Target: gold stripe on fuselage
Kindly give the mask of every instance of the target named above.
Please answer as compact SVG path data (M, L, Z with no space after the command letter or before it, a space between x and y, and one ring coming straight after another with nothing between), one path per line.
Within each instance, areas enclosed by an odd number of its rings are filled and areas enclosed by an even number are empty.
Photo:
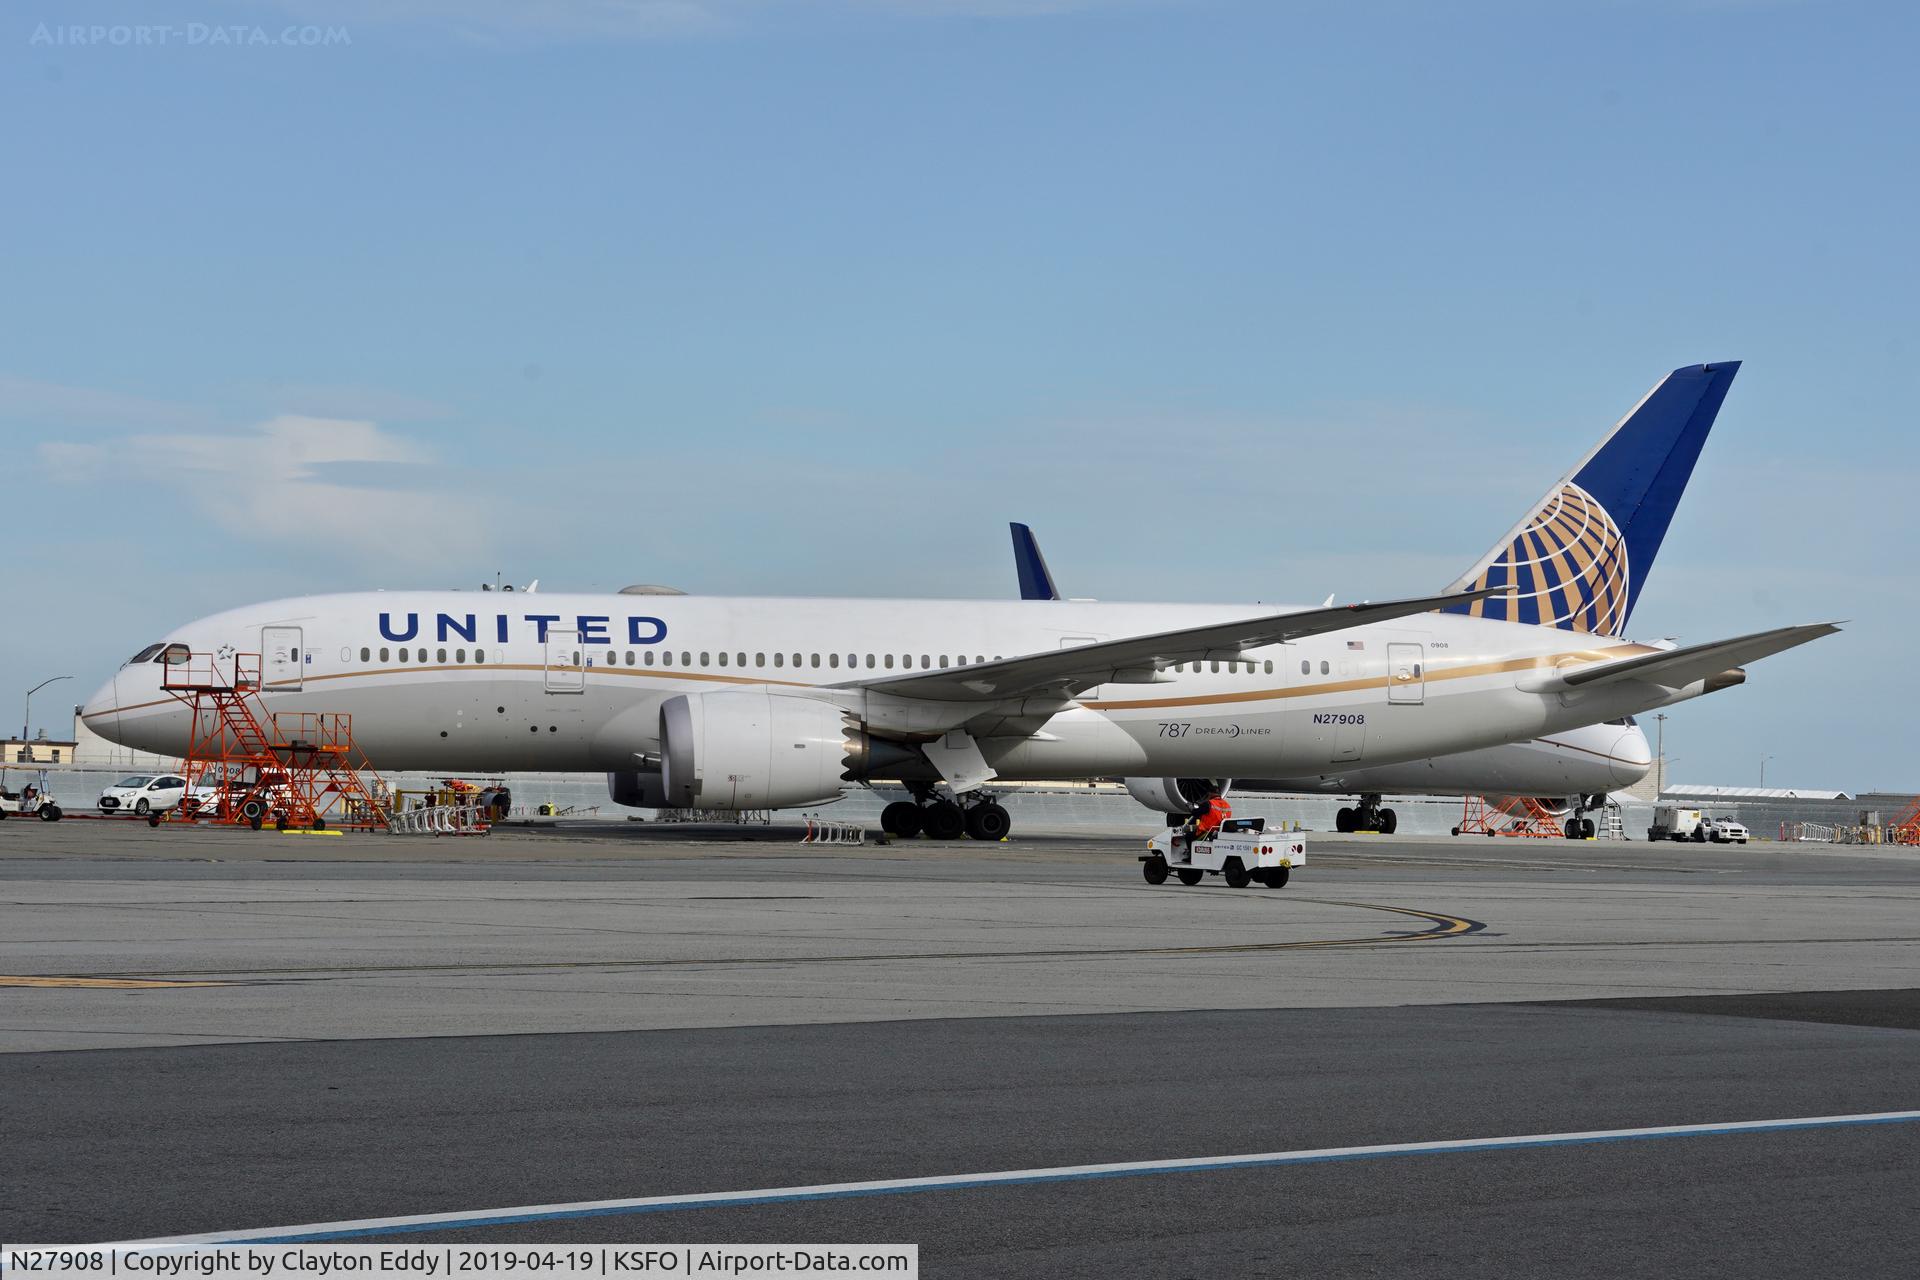
M482 674L505 671L579 673L743 685L770 685L801 689L848 687L756 677L724 675L657 668L581 667L548 668L540 664L503 664L409 666L305 676L302 687L319 682L370 678L400 674L451 672ZM1389 686L1389 676L1381 675L1288 687L1153 699L1084 701L1079 705L1096 710L1201 706L1309 697ZM1600 649L1586 649L1453 667L1428 668L1424 677L1427 683L1554 667L1569 659L1596 662L1660 652L1649 646L1628 644ZM179 699L167 698L126 706L83 719L92 719L177 703Z

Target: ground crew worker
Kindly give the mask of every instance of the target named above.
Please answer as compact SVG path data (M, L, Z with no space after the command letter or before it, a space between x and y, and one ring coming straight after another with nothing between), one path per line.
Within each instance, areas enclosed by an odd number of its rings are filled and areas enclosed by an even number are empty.
M1219 793L1213 793L1195 809L1193 819L1193 832L1195 840L1210 838L1218 832L1226 820L1231 817L1231 806Z

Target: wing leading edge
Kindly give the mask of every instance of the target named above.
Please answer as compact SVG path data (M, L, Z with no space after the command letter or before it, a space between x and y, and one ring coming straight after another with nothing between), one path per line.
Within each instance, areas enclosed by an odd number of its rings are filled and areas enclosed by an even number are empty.
M1246 650L1425 613L1504 590L1499 589L1298 611L1119 639L954 668L849 682L837 687L858 688L912 698L957 702L988 702L1046 692L1068 697L1105 683L1152 683L1160 670L1184 662L1239 659Z

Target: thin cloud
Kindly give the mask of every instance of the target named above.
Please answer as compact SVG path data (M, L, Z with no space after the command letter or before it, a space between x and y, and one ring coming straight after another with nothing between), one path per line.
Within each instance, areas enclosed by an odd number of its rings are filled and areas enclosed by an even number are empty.
M109 423L127 426L187 425L206 421L204 412L189 405L95 388L74 387L0 372L0 419L30 420L45 423Z
M473 504L451 495L403 485L436 459L428 448L366 421L283 414L243 433L138 435L101 443L46 442L38 450L43 468L58 478L77 481L108 473L168 476L216 526L248 540L341 550L386 563L426 565L469 556L484 543L484 529Z

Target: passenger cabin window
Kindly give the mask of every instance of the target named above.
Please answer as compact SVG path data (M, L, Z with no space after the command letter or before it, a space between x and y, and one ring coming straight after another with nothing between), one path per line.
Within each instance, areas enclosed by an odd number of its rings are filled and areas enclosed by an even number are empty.
M408 650L403 648L398 651L398 661L405 664L408 660Z
M364 646L360 651L360 660L364 663L370 661L370 649Z
M725 667L729 665L729 655L724 651L719 654L719 665ZM703 653L703 662L704 664L706 655Z
M711 657L709 651L702 651L700 655L700 664L703 668L711 665Z
M891 653L884 655L884 665L885 669L893 669L895 664L894 656Z
M485 651L482 649L475 649L473 657L473 661L477 664L485 663Z
M814 668L819 668L821 664L821 658L819 653L814 653L810 655L811 659L810 665Z
M1320 661L1320 674L1325 675L1330 674L1330 663L1326 660Z
M390 651L387 647L382 647L379 651L379 660L383 663L391 661Z
M1302 660L1300 665L1301 673L1304 675L1310 674L1311 670L1310 660Z
M743 668L747 665L745 652L736 653L736 665Z
M455 650L455 658L457 663L465 664L467 653L463 647Z
M437 650L437 662L444 665L447 661L447 651L444 647Z
M837 652L829 655L829 666L836 669L840 666L840 656Z
M773 659L773 665L777 668L783 668L785 656L783 652L775 652Z
M673 655L671 651L661 651L661 664L669 667L673 665Z
M1274 665L1272 660L1266 660L1264 664L1264 674L1271 675L1274 671Z
M766 656L764 652L756 652L754 664L756 668L763 668L766 664Z

